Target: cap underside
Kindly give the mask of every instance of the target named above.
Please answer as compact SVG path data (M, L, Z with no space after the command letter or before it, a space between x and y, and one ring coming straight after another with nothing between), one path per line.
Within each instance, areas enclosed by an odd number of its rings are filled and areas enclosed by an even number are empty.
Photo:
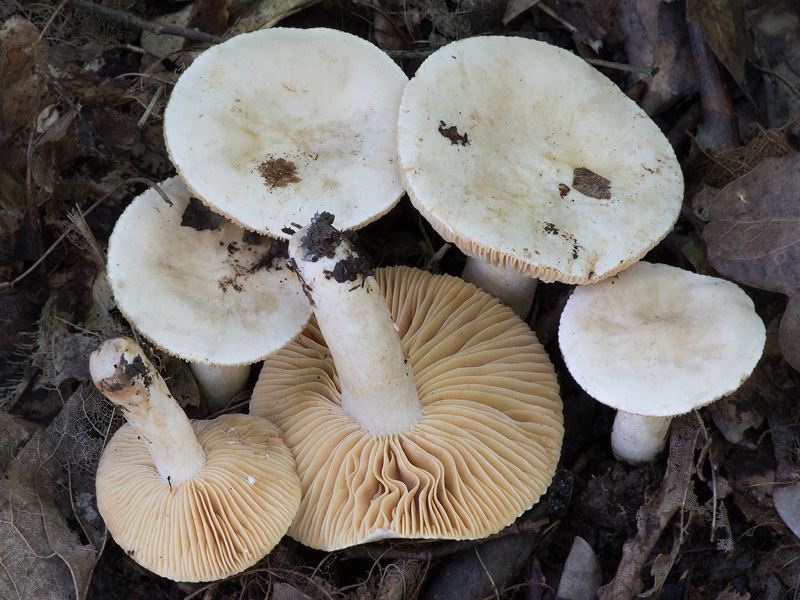
M376 275L410 360L422 407L422 418L409 432L377 436L368 434L341 408L336 369L313 318L300 338L266 361L251 401L251 413L270 418L280 427L296 458L303 489L303 503L288 534L308 546L329 550L389 537L464 539L480 538L500 530L533 505L548 486L558 461L563 433L561 403L553 367L534 333L499 301L456 278L403 267L377 270Z
M99 464L97 479L98 507L111 534L123 550L141 565L157 574L178 581L213 581L238 573L255 563L272 549L285 533L300 501L300 490L292 455L281 439L279 430L266 420L244 415L226 415L211 421L194 421L192 425L207 456L206 466L194 478L175 484L166 481L159 474L144 442L132 426L126 424L112 437Z

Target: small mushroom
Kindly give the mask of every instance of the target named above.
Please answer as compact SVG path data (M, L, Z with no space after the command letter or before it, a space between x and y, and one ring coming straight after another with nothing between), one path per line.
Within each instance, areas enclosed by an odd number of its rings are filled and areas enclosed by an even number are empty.
M282 257L277 241L261 245L244 230L217 215L217 226L203 229L181 225L192 196L178 177L161 182L161 188L173 204L168 205L155 190L150 189L134 199L117 221L109 241L107 266L109 279L118 308L136 330L161 349L188 361L212 412L219 409L247 383L251 365L285 345L299 334L311 313L311 308L296 278L290 271L284 249Z
M270 28L234 37L203 52L180 77L173 90L165 112L164 134L171 160L195 196L243 227L278 238L289 239L286 230L292 223L308 223L316 212L327 210L336 214L340 226L348 229L367 224L390 210L404 193L397 160L396 141L397 109L408 77L385 53L368 41L343 32L324 28L301 29Z
M672 417L705 405L737 389L749 376L761 356L765 342L765 327L747 294L730 281L689 272L670 266L641 261L615 276L595 284L577 287L567 302L560 320L559 342L566 365L576 382L595 399L618 410L612 433L612 448L617 458L633 463L652 461L663 448Z
M683 194L683 176L670 144L652 120L612 82L572 53L536 40L483 35L453 42L429 55L403 92L398 123L398 148L404 181L412 203L442 236L459 247L469 257L463 277L503 300L524 318L530 308L536 280L583 284L603 280L638 260L671 230L679 215Z
M558 461L563 433L562 408L553 366L533 332L503 303L460 279L403 267L376 270L374 276L344 237L330 225L331 215L322 215L290 239L290 254L312 299L315 315L299 338L266 360L251 400L251 413L269 418L280 427L297 460L304 500L288 535L313 548L332 550L385 537L475 539L499 531L533 505L548 487Z
M210 421L190 421L172 396L162 378L135 343L127 338L116 338L103 342L90 356L90 373L98 389L121 410L128 422L113 435L100 460L96 481L98 507L110 532L121 548L138 563L155 573L174 580L195 582L216 580L241 572L267 554L285 533L300 503L300 489L293 458L275 426L265 419L241 414L225 415Z

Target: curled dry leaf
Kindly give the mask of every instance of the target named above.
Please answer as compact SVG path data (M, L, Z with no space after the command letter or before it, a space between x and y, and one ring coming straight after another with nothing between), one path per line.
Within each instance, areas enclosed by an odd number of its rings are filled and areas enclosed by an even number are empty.
M755 169L726 186L713 201L709 211L709 222L703 234L708 246L708 258L713 267L722 274L750 286L783 293L789 296L789 302L780 326L780 345L785 358L795 369L800 369L800 343L796 342L800 333L800 309L797 304L800 299L800 191L800 153L784 157L766 159Z

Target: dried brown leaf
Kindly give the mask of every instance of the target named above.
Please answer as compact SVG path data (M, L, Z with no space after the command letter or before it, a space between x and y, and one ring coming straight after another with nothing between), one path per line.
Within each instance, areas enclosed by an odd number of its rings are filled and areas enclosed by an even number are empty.
M10 135L29 124L36 116L37 77L33 70L36 60L34 48L41 32L31 22L17 15L7 20L0 29L0 106L0 134ZM46 43L42 42L38 48L40 62L45 55Z
M687 19L696 23L718 60L724 64L742 88L746 89L745 63L748 58L758 61L746 29L744 14L744 4L742 0L687 0Z
M795 369L800 369L800 305L797 301L800 297L800 154L794 154L786 157L766 159L755 169L726 186L716 197L709 210L709 222L703 233L708 246L708 260L721 274L751 286L786 294L790 299L780 326L780 345L785 358Z
M619 26L625 36L625 46L629 62L633 64L659 66L659 73L653 77L634 73L634 78L647 84L647 89L640 101L642 108L650 115L659 114L682 99L695 92L697 87L694 67L684 20L683 7L680 2L653 2L649 0L620 0L617 9Z
M716 197L709 210L709 223L703 233L708 246L709 262L722 274L745 284L763 289L780 292L791 296L800 293L800 154L794 154L786 157L767 159L755 169L726 186Z
M3 551L0 561L0 598L58 600L68 597L81 599L85 597L97 555L105 541L105 530L94 501L94 472L110 423L111 412L98 393L82 386L67 402L59 415L49 427L38 432L10 463L0 483L0 541ZM77 523L81 531L73 529Z

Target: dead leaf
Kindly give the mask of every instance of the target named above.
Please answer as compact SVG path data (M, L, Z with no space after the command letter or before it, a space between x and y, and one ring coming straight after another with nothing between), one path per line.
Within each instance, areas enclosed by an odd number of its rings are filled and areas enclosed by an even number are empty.
M640 99L640 106L651 116L659 114L682 99L694 93L697 87L694 65L684 21L683 7L680 2L654 2L650 0L621 0L617 7L618 23L625 37L625 47L630 64L659 67L659 73L652 78L642 74L633 74L634 79L647 83L647 89Z
M0 29L0 93L0 133L10 135L32 122L36 115L37 78L33 70L36 62L34 46L40 35L39 29L29 21L16 15L7 20ZM47 44L43 41L38 47L40 65L46 54ZM43 106L50 102L42 102Z
M226 30L228 26L228 19L229 15L228 8L232 0L195 0L192 5L192 9L188 24L189 28L195 28L207 33L214 35L222 35Z
M714 200L709 210L709 222L703 233L708 246L708 258L713 267L725 276L750 286L786 294L790 299L780 330L781 348L787 361L800 370L800 345L796 341L800 334L800 312L796 298L800 297L800 154L794 154L786 157L766 159L755 169L726 186Z
M316 3L319 0L234 0L229 7L230 19L234 24L225 36L231 37L239 34L271 27L281 20L299 11L309 5Z
M792 295L800 292L800 154L765 160L755 169L726 186L716 197L709 210L709 223L703 233L708 246L710 262L721 274L751 286Z
M0 597L45 600L63 600L66 596L81 599L85 597L97 556L105 541L105 529L94 502L94 475L112 413L99 394L87 387L80 388L67 402L60 413L48 428L37 432L9 465L0 484L0 543L3 549L0 566ZM80 532L71 528L75 525L80 526Z
M748 58L757 62L757 58L746 29L743 4L742 0L687 0L687 19L695 23L717 58L728 70L742 89L747 89L745 65Z
M150 54L159 58L164 58L178 52L183 48L184 38L178 36L159 34L146 30L141 33L141 42L142 48ZM192 5L189 4L177 12L152 18L154 22L164 25L170 25L182 27L187 27L192 10Z
M538 3L541 0L509 0L502 21L504 25L506 25L515 18Z

